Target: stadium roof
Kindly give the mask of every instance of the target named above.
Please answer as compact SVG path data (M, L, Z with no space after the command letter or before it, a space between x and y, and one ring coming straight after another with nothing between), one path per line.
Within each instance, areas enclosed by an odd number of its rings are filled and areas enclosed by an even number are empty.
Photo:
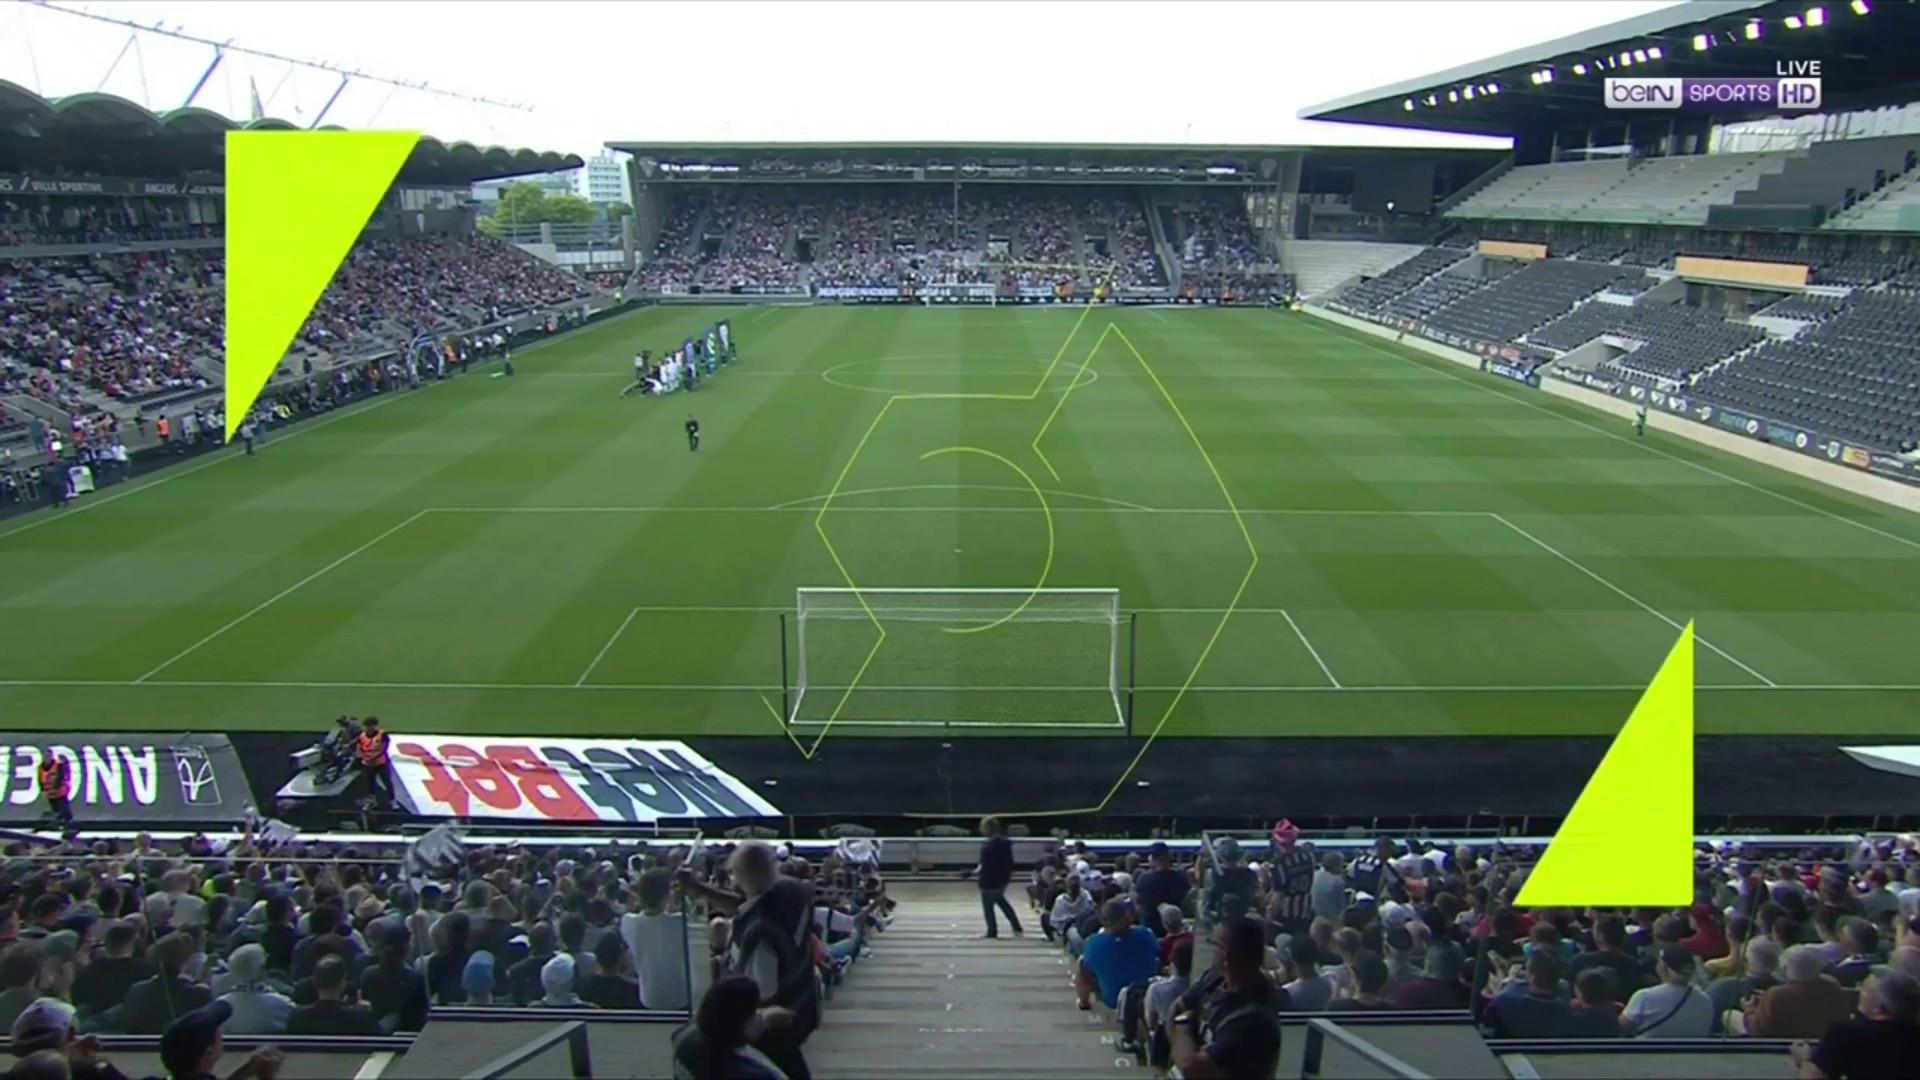
M222 172L224 157L222 141L228 130L303 130L305 126L273 117L240 123L212 110L187 107L157 114L135 102L109 94L88 93L48 99L14 83L0 80L0 169L55 170L81 175L111 176L139 170L156 177ZM403 182L436 186L463 186L479 180L579 168L585 164L579 156L456 142L449 144L424 136L398 177ZM320 130L345 130L334 125Z
M1779 61L1821 61L1824 112L1869 107L1911 99L1920 68L1912 59L1920 40L1920 6L1908 0L1792 0L1695 0L1464 66L1350 96L1301 110L1304 119L1509 137L1545 116L1558 126L1585 126L1603 119L1602 80L1605 76L1698 77L1774 77ZM1761 112L1725 115L1728 120L1767 115Z
M696 159L721 155L762 154L830 154L851 156L940 157L1006 155L1063 155L1089 159L1190 157L1240 159L1310 151L1341 152L1377 152L1396 155L1459 152L1464 149L1456 146L1404 147L1277 145L1097 144L997 142L683 142L617 142L605 143L609 149L644 157Z
M1308 162L1353 165L1408 159L1474 162L1505 152L1455 147L1250 146L1123 144L868 142L674 142L670 143L610 142L608 148L633 155L643 178L695 182L721 180L846 182L918 180L984 182L1044 181L1073 183L1266 182L1279 178L1281 161L1291 155L1310 154Z

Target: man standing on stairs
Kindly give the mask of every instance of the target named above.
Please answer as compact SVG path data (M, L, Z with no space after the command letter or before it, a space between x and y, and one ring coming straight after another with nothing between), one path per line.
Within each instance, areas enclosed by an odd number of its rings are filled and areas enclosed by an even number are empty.
M1012 934L1016 937L1022 936L1023 928L1014 909L1004 894L1014 874L1013 848L1000 819L989 817L980 822L980 831L983 837L977 870L981 904L986 926L984 937L990 939L999 937L996 909L1007 918Z

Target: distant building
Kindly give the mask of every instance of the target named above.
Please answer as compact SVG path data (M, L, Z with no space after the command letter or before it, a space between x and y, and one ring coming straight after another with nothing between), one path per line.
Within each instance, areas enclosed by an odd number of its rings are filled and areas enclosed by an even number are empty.
M588 160L583 168L559 172L479 182L472 186L472 196L475 201L485 204L497 203L501 189L515 183L532 183L548 195L575 195L597 205L628 202L629 197L624 159L604 153Z
M576 192L595 204L624 203L629 199L625 162L614 155L604 153L587 160L584 168L575 172L579 185Z
M498 201L501 190L515 183L532 183L548 195L561 195L578 194L578 177L583 170L576 170L477 182L472 187L472 196L476 202L490 204Z

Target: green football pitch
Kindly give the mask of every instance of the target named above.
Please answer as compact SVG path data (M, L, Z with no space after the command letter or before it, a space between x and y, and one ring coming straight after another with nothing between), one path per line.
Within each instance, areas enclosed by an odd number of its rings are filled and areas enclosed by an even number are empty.
M1000 589L1007 593L898 594L883 603L885 640L866 619L807 620L807 721L845 720L851 738L887 718L979 721L971 733L1118 731L1106 666L1116 652L1139 735L1605 734L1618 727L1688 620L1696 621L1700 730L1720 734L1920 731L1920 520L1656 432L1637 440L1625 421L1281 311L665 307L628 315L523 352L513 379L472 375L357 406L280 434L253 459L228 451L102 492L76 508L0 522L0 710L9 729L320 730L335 714L380 715L398 730L446 734L779 735L783 636L798 681L797 588ZM638 347L659 351L729 316L742 358L693 394L619 398ZM1011 613L1039 586L1118 591L1122 628L1046 614L1076 594L1045 595L1002 624L962 636L926 622L928 607ZM705 433L697 454L681 434L690 411Z

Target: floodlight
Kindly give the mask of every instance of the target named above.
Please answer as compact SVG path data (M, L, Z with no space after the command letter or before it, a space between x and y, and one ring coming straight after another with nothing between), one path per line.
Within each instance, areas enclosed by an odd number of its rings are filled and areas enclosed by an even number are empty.
M1747 41L1759 40L1763 35L1763 21L1755 19L1747 23L1744 30L1744 36Z
M1810 27L1818 27L1824 25L1825 19L1825 10L1822 6L1809 9L1806 13L1806 25Z
M1797 30L1801 28L1803 24L1800 16L1794 15L1788 15L1783 21L1786 28L1790 30Z
M1708 50L1710 44L1710 40L1708 36L1703 34L1693 36L1692 42L1693 48L1695 52Z
M1414 112L1415 106L1411 98L1404 101L1403 106L1404 110L1408 112Z
M1580 76L1587 74L1587 66L1583 63L1575 63L1572 69L1575 75Z
M1633 53L1635 61L1643 64L1647 62L1648 58L1648 53L1643 49L1636 49Z
M1851 7L1852 11L1858 16L1864 16L1870 13L1870 7L1867 0L1852 0Z
M1659 46L1652 46L1647 51L1648 55L1651 59L1656 60L1664 59L1664 50Z

